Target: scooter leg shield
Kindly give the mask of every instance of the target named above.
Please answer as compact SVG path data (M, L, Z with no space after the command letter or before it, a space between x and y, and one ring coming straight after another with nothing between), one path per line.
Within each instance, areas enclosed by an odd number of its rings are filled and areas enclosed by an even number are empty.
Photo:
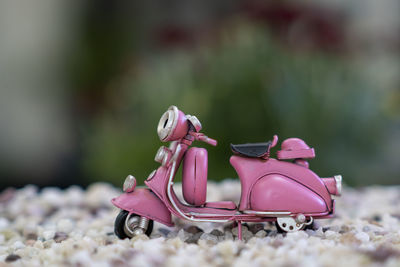
M139 188L129 193L125 193L111 200L114 206L126 211L137 214L171 227L173 223L171 219L171 213L162 201L150 190L146 188Z

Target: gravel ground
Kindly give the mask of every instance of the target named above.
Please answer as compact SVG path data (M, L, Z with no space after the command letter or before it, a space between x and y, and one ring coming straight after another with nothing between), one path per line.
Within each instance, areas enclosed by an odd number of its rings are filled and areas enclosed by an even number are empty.
M85 191L77 187L71 187L65 190L54 188L46 188L40 191L35 186L28 186L19 190L8 189L0 193L0 266L47 266L51 265L84 266L193 266L205 265L218 266L365 266L400 266L400 187L370 187L357 190L345 188L343 195L337 202L337 218L317 221L313 229L287 234L278 233L273 224L249 224L244 227L244 241L237 241L237 229L230 224L199 223L195 224L174 218L176 228L169 228L156 223L151 237L139 236L132 239L119 240L113 233L113 222L119 211L110 204L110 199L119 194L119 190L107 184L98 183L92 185ZM240 195L240 187L238 181L228 180L220 184L208 183L208 200L236 200ZM181 190L180 185L175 185L178 194Z

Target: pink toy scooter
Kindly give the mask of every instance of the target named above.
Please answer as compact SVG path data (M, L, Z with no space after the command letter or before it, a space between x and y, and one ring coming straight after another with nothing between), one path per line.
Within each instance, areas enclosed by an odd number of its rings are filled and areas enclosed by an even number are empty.
M112 199L112 203L121 210L115 221L115 234L120 238L132 237L139 234L152 234L153 220L172 227L171 213L183 219L198 222L236 222L238 226L238 238L241 239L242 231L242 222L275 222L280 229L287 232L292 232L300 230L312 223L314 219L331 218L334 213L335 202L330 195L340 196L342 176L338 175L330 178L321 178L310 170L307 160L315 157L314 149L307 146L305 142L297 138L291 138L284 141L281 150L277 152L277 159L270 158L270 148L275 147L279 138L275 135L270 142L250 144L230 145L235 154L230 158L230 162L238 174L241 184L241 196L239 206L230 201L206 202L208 160L206 149L195 147L189 148L195 140L205 142L216 147L217 141L200 133L201 125L196 116L186 115L175 106L171 106L161 117L157 130L160 140L164 142L171 141L169 148L161 146L154 159L162 165L150 174L145 182L148 188L136 188L136 179L130 175L126 178L123 187L124 193L116 198ZM173 180L182 161L183 163L182 189L185 203L178 199L173 189Z

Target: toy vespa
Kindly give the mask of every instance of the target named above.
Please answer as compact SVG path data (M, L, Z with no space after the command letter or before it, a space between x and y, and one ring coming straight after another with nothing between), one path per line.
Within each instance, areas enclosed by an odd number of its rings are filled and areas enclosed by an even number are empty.
M321 178L310 170L307 160L315 157L314 149L307 146L303 140L296 138L286 139L277 153L277 159L270 158L270 149L277 145L278 137L274 136L272 141L262 143L231 145L234 155L230 157L230 162L238 174L241 184L241 198L238 206L231 201L206 202L208 160L206 148L190 147L194 141L201 141L216 146L217 141L206 136L200 132L202 127L196 116L186 115L175 106L171 106L161 117L157 129L159 137L162 142L171 142L169 148L161 146L155 157L155 161L162 165L151 173L145 182L147 188L136 188L136 179L130 175L126 178L123 187L124 193L116 198L112 199L112 203L121 210L115 221L115 234L120 238L132 237L139 234L151 235L153 227L153 220L172 227L171 213L180 218L197 222L236 222L238 226L238 239L242 237L242 222L275 222L280 229L286 232L293 232L303 229L315 219L329 218L333 216L335 208L335 202L330 195L340 196L342 179L340 175L328 178ZM185 203L176 196L173 187L175 175L181 163L183 164L182 189Z

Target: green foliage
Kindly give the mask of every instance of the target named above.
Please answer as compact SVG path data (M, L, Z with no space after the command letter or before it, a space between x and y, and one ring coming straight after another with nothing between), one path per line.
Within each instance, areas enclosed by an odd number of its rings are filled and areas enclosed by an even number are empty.
M209 177L216 180L237 176L228 161L231 154L229 143L261 142L269 139L277 133L281 140L291 137L303 138L310 146L315 147L317 156L311 163L311 168L322 177L342 174L346 183L354 185L373 181L375 175L382 175L382 170L376 170L370 163L378 157L378 143L382 134L379 129L386 123L380 114L380 96L359 72L352 62L331 54L298 52L278 44L263 28L240 24L222 33L222 38L218 43L203 45L194 50L153 55L150 59L142 62L135 75L124 77L119 81L122 93L115 100L115 105L93 124L85 129L84 168L93 181L104 180L120 184L127 174L133 174L141 183L157 165L152 159L161 143L156 133L156 127L160 116L171 105L176 105L187 114L197 115L203 125L203 132L219 141L217 148L209 148Z

